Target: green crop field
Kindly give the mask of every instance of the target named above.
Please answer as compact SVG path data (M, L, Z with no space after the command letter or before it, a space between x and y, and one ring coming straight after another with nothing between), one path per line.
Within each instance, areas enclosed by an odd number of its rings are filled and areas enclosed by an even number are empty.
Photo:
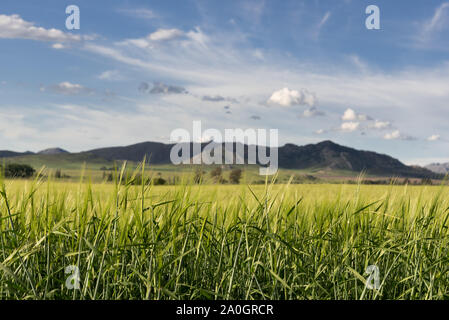
M378 186L334 184L271 184L269 180L265 185L182 185L170 186L132 185L131 181L117 181L110 183L64 182L37 180L1 180L0 205L0 298L5 299L444 299L449 297L449 190L445 186ZM373 289L365 286L368 275L364 272L370 264L379 268L379 287ZM77 269L80 273L65 273L67 267Z

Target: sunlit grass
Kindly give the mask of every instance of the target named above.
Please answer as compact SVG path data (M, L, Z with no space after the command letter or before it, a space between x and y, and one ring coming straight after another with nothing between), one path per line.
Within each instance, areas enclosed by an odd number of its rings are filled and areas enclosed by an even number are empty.
M172 186L133 186L123 181L110 184L90 184L86 178L83 183L65 183L50 181L3 181L0 200L0 297L4 299L444 299L449 295L448 201L449 189L441 187L329 185L303 185L213 186L184 185ZM380 270L381 289L367 290L363 280L368 276L363 274L368 265L377 265ZM70 265L78 266L81 278L80 290L69 290L65 284L68 275L63 270Z

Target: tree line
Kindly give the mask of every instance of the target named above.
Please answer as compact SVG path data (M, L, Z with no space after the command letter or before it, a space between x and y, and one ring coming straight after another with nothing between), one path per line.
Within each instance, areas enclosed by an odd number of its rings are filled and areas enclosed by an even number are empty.
M0 165L0 169L4 177L9 178L28 178L34 176L35 172L36 172L34 168L28 165L24 164L9 163L7 164Z

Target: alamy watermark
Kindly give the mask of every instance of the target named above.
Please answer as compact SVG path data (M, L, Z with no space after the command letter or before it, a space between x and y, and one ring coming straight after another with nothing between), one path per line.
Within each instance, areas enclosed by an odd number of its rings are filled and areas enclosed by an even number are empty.
M380 273L379 268L375 265L372 265L368 266L365 272L365 274L369 274L369 276L366 280L366 284L365 285L367 289L374 290L379 290L380 288Z
M79 30L80 28L80 10L78 6L74 5L70 5L66 7L66 14L70 15L66 18L66 28L69 30Z
M171 162L176 165L183 164L204 164L208 165L217 164L257 164L262 166L259 170L259 175L272 175L276 173L278 169L278 129L268 129L224 129L224 138L220 131L216 129L208 129L202 132L201 121L193 121L192 135L188 130L179 128L172 131L170 137L170 141L175 144L172 148L170 154ZM205 142L208 144L203 147L201 142Z
M365 21L365 25L368 30L380 30L380 8L376 5L370 5L366 7L365 12L368 16ZM80 8L76 5L70 5L66 7L66 12L69 16L66 19L66 28L69 30L80 30Z
M70 274L70 275L66 280L65 284L67 289L72 290L79 290L80 288L80 271L78 267L74 265L70 265L65 268L65 274Z
M366 7L365 13L370 15L366 18L365 25L368 30L380 30L380 10L378 6L374 5L370 5Z

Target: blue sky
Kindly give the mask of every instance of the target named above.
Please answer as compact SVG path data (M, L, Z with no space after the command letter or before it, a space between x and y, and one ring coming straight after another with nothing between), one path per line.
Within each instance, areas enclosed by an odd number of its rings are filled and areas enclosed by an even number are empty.
M2 0L0 7L0 149L37 151L45 148L58 146L74 152L100 147L130 144L149 140L168 142L171 131L177 128L191 129L193 120L201 120L204 128L279 128L280 143L308 144L328 139L347 146L389 154L407 163L425 164L436 161L449 161L449 66L449 1L431 0L410 1L316 0L303 1L253 0L217 1L213 0L139 1L20 1ZM81 30L67 30L65 8L72 3L80 7ZM367 30L365 8L373 4L380 8L381 30Z

